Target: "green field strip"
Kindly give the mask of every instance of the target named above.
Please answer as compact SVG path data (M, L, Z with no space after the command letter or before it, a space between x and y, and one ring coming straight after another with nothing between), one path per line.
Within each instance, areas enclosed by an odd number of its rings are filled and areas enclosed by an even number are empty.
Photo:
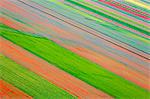
M21 90L33 97L35 99L76 99L76 97L70 94L56 86L52 84L46 80L32 72L22 66L21 66L10 59L0 54L0 70L2 75L1 78L2 79L7 82L11 84Z
M2 30L0 35L5 38L20 46L38 56L42 58L52 64L67 72L76 77L84 81L98 89L103 91L117 98L124 98L122 97L131 98L139 98L146 99L150 93L146 90L128 81L113 73L108 71L100 66L66 49L60 46L54 42L44 37L40 37L26 34L25 33L20 31L14 30L6 26L2 25L1 26L1 30Z
M133 29L138 31L144 34L149 35L150 35L150 34L149 30L148 32L149 28L142 25L143 24L136 23L136 25L138 25L142 27L142 28L140 28L130 24L121 20L117 19L116 18L116 15L110 12L109 13L111 13L111 15L115 15L115 17L110 16L104 13L100 12L100 10L104 11L108 13L108 12L109 11L104 10L106 9L98 8L98 11L95 7L95 9L92 9L96 6L92 6L92 8L90 7L87 6L89 5L84 5L81 3L80 4L79 1L69 0L64 0L67 1L78 6L90 11L95 13L99 15L112 20L124 25L125 26L126 26ZM132 23L133 21L134 20L130 20ZM89 4L85 2L83 2L86 4ZM118 17L123 17L121 16L117 16ZM143 28L147 29L146 31ZM81 2L82 1L84 0L80 0L80 1ZM127 19L128 21L129 21L129 19Z

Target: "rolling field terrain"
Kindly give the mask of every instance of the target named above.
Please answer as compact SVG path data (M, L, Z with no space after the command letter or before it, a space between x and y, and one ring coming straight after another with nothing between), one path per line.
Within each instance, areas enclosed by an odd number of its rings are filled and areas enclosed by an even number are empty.
M1 0L0 12L1 12L0 21L0 78L1 76L0 85L0 98L5 99L150 99L150 70L149 66L150 62L150 38L149 40L150 32L150 7L149 9L150 2L147 0Z

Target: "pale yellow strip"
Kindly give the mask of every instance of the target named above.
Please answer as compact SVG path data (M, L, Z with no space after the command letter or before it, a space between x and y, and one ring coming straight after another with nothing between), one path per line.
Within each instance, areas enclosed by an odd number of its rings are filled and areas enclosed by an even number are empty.
M145 3L140 1L141 0L124 0L126 1L134 4L147 9L150 10L150 6Z

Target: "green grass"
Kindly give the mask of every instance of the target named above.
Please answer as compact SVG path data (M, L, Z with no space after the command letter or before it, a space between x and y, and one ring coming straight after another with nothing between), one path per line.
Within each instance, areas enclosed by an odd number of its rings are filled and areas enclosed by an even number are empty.
M20 89L31 96L36 99L74 99L77 97L75 97L63 90L52 84L46 80L32 72L22 66L21 66L17 64L13 61L6 57L0 54L0 69L2 76L1 78L7 82L8 82L13 85Z
M6 26L2 25L1 24L2 29L1 27L2 30L0 35L5 38L11 41L27 50L40 57L52 64L53 64L63 70L80 79L97 88L98 89L103 91L117 98L129 98L144 99L148 98L149 92L142 88L118 76L110 72L98 65L84 58L83 58L76 54L60 46L54 42L46 38L42 37L35 37L32 35L25 34L24 32L20 32L12 29Z

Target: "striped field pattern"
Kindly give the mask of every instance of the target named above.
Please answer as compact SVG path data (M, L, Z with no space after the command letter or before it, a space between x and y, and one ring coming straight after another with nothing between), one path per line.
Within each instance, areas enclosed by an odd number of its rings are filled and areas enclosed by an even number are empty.
M0 99L115 99L113 98L122 99L150 99L150 43L149 37L150 37L150 0L1 0L0 5L1 18L0 29L0 72L1 76L0 85Z

